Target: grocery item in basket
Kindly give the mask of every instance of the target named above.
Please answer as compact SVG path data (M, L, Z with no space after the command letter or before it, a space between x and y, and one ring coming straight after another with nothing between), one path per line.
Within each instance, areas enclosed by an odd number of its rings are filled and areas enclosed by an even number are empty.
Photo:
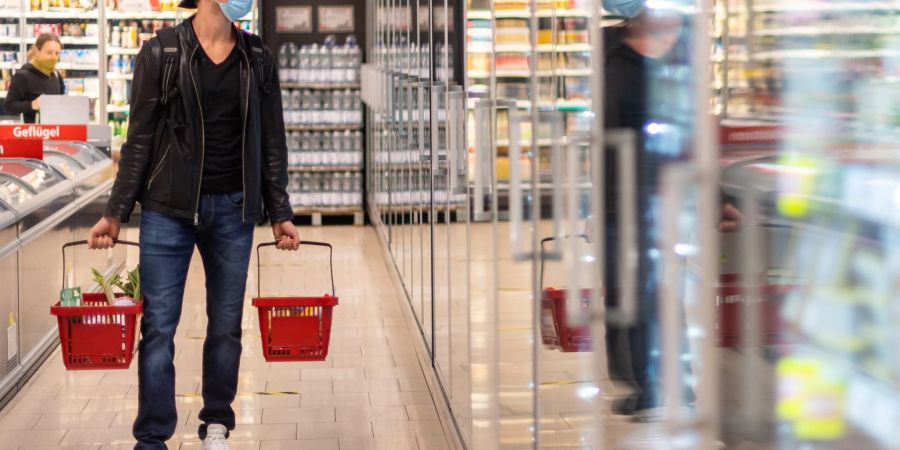
M71 287L69 288L65 288L60 291L60 306L82 306L82 293L81 288L77 287Z
M125 295L125 298L121 298L114 302L115 305L133 305L138 303L142 300L141 293L141 289L139 271L139 265L131 271L127 273L127 282L120 279L116 286L120 288Z
M115 297L112 287L119 283L120 277L117 273L108 279L95 268L92 268L92 273L95 281L102 289L106 297L108 304L113 305L115 302Z

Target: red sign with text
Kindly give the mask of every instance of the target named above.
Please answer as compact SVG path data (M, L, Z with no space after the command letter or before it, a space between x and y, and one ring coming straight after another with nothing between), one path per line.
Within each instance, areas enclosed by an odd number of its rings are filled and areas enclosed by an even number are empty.
M37 139L0 139L0 158L20 158L43 159L43 147L44 141Z
M0 140L17 140L21 139L30 140L64 140L87 141L87 125L48 125L26 124L18 124L16 125L0 125Z

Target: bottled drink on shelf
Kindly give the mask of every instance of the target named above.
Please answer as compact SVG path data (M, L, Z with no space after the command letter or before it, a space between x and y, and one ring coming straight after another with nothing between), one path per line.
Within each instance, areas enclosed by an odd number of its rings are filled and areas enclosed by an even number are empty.
M334 35L328 35L325 39L323 45L320 50L320 55L322 59L321 65L322 77L321 82L335 82L335 77L333 72L334 66L334 49L336 45L336 39Z
M298 63L296 67L296 81L302 83L306 83L310 82L310 66L311 62L310 53L310 45L303 45L298 52Z
M346 58L345 69L346 73L345 78L348 83L359 83L359 72L361 64L361 52L355 37L352 35L348 35L345 41L345 50Z
M279 79L281 83L290 82L292 81L290 76L291 66L290 47L293 43L283 43L278 46L277 58L279 70Z
M300 67L299 54L299 50L296 44L290 43L287 54L288 70L288 74L287 72L289 82L295 83L300 81L299 77Z
M310 74L308 82L313 83L319 83L323 81L322 68L322 59L320 53L320 48L316 43L309 46L309 68Z
M335 45L332 49L332 68L331 81L337 83L348 83L347 74L347 62L348 55L346 46L340 45Z
M290 123L294 124L298 124L302 123L302 116L303 108L302 99L300 91L294 90L291 93Z
M343 144L343 140L342 136L340 132L333 132L330 137L331 141L331 153L335 155L332 163L334 165L342 165L347 163L344 160L345 148Z

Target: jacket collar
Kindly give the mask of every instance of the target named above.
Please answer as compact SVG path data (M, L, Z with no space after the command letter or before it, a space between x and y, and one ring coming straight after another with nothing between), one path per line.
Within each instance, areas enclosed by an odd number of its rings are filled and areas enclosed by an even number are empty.
M193 14L179 24L177 26L178 33L186 47L193 48L199 45L199 40L193 28L193 21L196 14ZM238 48L246 53L248 49L244 32L233 27L233 31L236 37Z

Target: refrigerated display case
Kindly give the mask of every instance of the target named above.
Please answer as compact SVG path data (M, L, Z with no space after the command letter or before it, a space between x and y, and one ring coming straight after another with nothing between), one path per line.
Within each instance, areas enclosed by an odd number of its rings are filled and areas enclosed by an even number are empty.
M45 142L44 160L0 158L0 204L4 205L0 217L3 226L0 230L0 265L4 282L0 311L7 320L8 363L0 381L0 403L6 402L11 394L20 388L53 350L58 340L55 320L49 313L49 307L57 301L63 275L71 270L71 280L86 291L92 290L91 267L108 274L122 269L126 251L121 245L108 252L74 252L69 261L56 258L64 243L87 236L89 229L102 214L113 182L110 158L100 149L84 142Z
M21 364L26 365L39 359L52 336L55 320L48 313L49 306L55 302L60 287L51 281L63 279L63 264L48 264L48 255L55 255L65 242L73 240L71 225L67 221L73 212L74 195L72 183L43 162L35 160L1 160L0 165L0 177L15 185L15 189L29 192L26 196L21 195L10 206L17 212L19 241L18 256L19 316L19 348Z
M0 200L0 284L4 287L0 291L0 319L4 320L6 332L0 333L0 352L5 351L4 363L0 365L0 380L2 380L18 365L18 293L16 275L17 277L17 260L16 256L17 244L16 214ZM4 403L7 392L3 388L4 383L0 382L0 404Z

